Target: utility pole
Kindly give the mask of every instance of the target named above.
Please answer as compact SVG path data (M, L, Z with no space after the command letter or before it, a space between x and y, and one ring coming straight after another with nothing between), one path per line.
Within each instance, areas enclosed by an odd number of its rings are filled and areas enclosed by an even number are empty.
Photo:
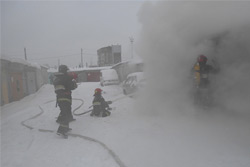
M26 48L24 48L24 52L25 60L27 60Z
M60 59L58 59L58 69L60 65Z
M131 59L133 59L133 46L134 38L133 37L129 37L131 44Z
M83 69L83 49L81 47L81 66Z

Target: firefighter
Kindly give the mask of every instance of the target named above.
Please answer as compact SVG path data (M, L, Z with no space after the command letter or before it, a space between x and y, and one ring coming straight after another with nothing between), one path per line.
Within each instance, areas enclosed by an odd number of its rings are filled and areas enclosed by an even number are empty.
M59 122L60 124L56 134L61 135L66 138L67 138L67 134L66 133L70 130L72 130L69 127L69 122L72 121L73 118L71 110L72 98L71 94L72 92L71 91L77 88L77 86L76 82L73 78L73 77L68 74L67 71L69 70L67 66L65 65L60 65L59 68L58 73L55 74L55 78L53 84L55 89L56 97L56 102L58 105L61 111L59 116L57 120L58 124Z
M194 100L195 104L202 105L200 106L206 107L211 106L213 100L212 96L213 90L211 86L211 78L210 74L216 74L219 70L219 68L216 62L215 61L211 61L214 63L214 66L207 64L208 57L207 59L207 57L203 55L199 55L197 59L197 61L193 67L192 72L194 72L194 85L193 90Z
M208 87L210 82L209 79L209 74L213 73L217 73L218 71L218 67L216 68L211 65L207 64L208 57L207 59L207 57L203 55L199 55L195 64L193 68L193 70L195 73L195 82L197 87L201 87L203 88Z
M92 116L105 117L109 116L111 113L111 112L107 110L111 110L111 108L109 108L109 104L111 104L111 102L106 102L104 98L102 96L102 89L98 88L95 89L94 98L92 103L93 105L93 109L90 115Z

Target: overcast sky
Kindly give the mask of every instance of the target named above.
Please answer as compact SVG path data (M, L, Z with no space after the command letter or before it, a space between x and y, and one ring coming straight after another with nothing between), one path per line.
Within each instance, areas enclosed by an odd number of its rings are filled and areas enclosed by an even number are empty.
M136 1L55 1L23 1L1 2L1 56L24 58L24 47L26 48L27 58L31 61L37 62L41 64L48 64L52 66L57 65L60 58L60 64L66 64L70 66L75 66L80 64L81 58L81 47L83 51L84 64L96 64L97 50L103 47L119 44L122 45L122 59L125 60L131 58L131 45L129 37L133 37L135 43L140 29L137 14L144 1L138 0Z

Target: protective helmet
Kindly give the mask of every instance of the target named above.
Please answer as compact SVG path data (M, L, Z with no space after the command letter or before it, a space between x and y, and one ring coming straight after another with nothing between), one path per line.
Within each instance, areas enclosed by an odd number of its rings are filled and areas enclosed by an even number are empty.
M203 55L199 55L197 59L197 62L201 63L199 62L206 63L208 59L207 58L207 57Z
M64 73L68 73L66 72L70 69L65 65L60 65L59 68L59 72Z
M102 90L103 89L97 88L95 90L95 94L101 94Z

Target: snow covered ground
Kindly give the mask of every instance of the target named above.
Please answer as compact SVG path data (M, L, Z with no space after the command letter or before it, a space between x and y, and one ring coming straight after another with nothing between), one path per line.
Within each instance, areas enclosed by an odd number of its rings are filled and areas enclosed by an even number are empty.
M121 98L110 105L115 108L110 117L100 118L91 117L87 114L79 116L75 116L76 121L70 123L70 127L73 129L68 139L64 139L56 135L58 125L55 121L59 113L59 107L55 108L55 95L52 85L44 85L37 93L29 96L19 101L6 105L1 108L1 167L8 167L100 167L153 167L250 167L250 115L216 110L210 112L204 111L191 111L187 113L181 112L168 112L168 109L163 115L158 112L155 113L153 106L151 114L144 114L136 104L144 104L136 99L124 97L120 85L103 87L104 93L103 95L106 100L113 100ZM81 101L76 99L83 99L84 103L82 107L75 111L75 113L80 113L88 109L93 99L93 93L95 88L99 87L99 83L81 83L77 89L73 92L73 110L81 105Z

